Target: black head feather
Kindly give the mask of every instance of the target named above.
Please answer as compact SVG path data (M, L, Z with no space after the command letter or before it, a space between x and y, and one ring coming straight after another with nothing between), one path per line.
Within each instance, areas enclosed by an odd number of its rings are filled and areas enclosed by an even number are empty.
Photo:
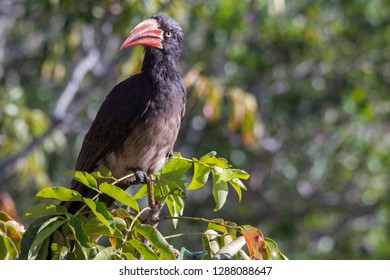
M158 14L151 17L153 19L157 20L160 29L164 31L164 38L162 42L163 49L145 46L145 55L142 68L142 71L148 75L150 74L154 83L158 83L165 80L179 79L179 73L177 72L176 65L181 54L182 46L184 35L182 30L178 22L168 16L162 14Z

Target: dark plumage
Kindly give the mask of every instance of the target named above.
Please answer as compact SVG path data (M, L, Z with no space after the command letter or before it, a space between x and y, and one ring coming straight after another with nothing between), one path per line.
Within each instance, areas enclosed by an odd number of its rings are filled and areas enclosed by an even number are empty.
M128 78L114 87L102 104L85 138L77 160L75 170L92 172L102 165L110 169L115 178L120 178L130 173L135 173L136 176L122 182L118 186L124 189L130 184L135 183L146 182L148 177L161 169L172 151L185 110L186 95L182 79L176 67L181 52L183 37L183 33L178 23L166 15L156 15L134 27L126 41L122 45L121 49L134 45L144 45L145 49L143 63L141 72ZM72 189L76 190L86 197L93 197L95 192L76 181L72 180ZM71 213L77 210L80 205L74 202L65 204ZM112 200L106 196L99 199L111 204Z

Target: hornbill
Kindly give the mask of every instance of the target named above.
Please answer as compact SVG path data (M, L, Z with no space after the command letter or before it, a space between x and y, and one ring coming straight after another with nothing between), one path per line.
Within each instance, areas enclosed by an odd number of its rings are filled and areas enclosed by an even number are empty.
M146 183L150 177L161 169L172 152L178 133L181 121L185 112L186 94L182 78L179 73L176 66L182 49L183 33L178 23L171 18L165 15L158 14L138 24L131 32L120 48L121 49L136 45L144 45L144 59L140 73L131 76L114 87L103 102L89 130L86 134L74 170L79 171L93 172L102 165L109 169L115 178L121 178L133 172L134 176L117 184L119 188L126 189L130 184ZM96 193L76 180L72 180L71 187L85 197L93 197ZM64 204L72 214L81 207L80 202L66 202ZM113 199L107 196L103 196L98 199L112 205Z

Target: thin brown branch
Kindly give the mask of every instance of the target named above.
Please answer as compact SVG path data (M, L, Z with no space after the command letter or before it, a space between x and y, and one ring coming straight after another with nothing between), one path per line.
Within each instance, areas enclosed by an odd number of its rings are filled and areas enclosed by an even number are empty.
M156 202L154 195L154 188L153 175L149 176L149 181L147 182L148 198L148 204L151 210L150 211L146 221L147 224L152 225L156 224L156 221L160 220L158 216L160 211L161 206L160 203Z
M198 221L210 223L226 227L227 228L233 229L236 230L240 227L238 226L232 226L225 223L227 222L219 222L212 220L211 220L204 218L198 217L180 216L176 217L170 216L166 216L156 220L155 223L157 223L164 220L172 220L174 219L183 220Z

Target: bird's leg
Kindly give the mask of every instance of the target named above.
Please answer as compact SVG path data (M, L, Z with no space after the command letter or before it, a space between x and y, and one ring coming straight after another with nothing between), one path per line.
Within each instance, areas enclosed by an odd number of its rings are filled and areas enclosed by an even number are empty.
M134 172L134 176L132 180L131 179L131 184L143 184L148 183L149 179L147 174L143 171L141 170L137 170Z
M151 174L148 183L147 181L148 199L148 204L150 208L151 209L147 218L146 223L153 226L158 219L159 212L161 207L160 203L156 202L154 195L154 184L153 179Z
M152 175L149 176L151 176L148 181L147 184L148 198L148 202L150 208L151 206L152 210L154 205L155 205L154 190L154 184L152 179Z

